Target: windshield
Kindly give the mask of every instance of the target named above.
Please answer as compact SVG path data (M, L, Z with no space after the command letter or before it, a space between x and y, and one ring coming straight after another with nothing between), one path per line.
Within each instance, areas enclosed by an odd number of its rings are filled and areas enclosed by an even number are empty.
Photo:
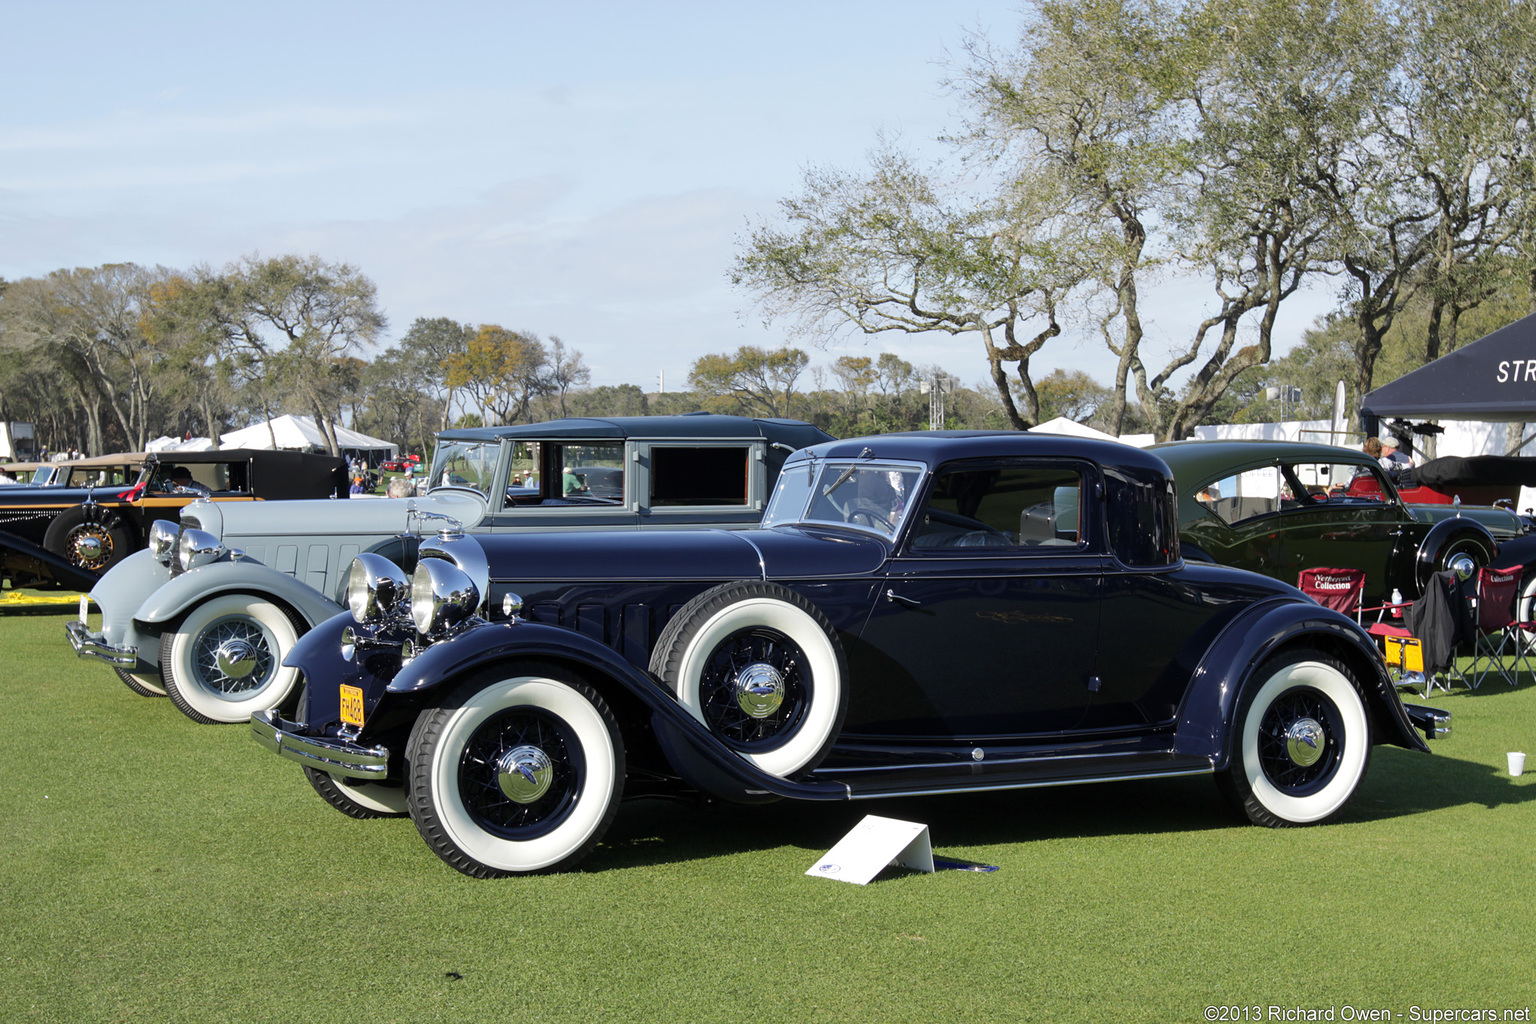
M785 464L763 520L764 527L798 523L849 525L873 531L893 541L925 468L917 465L863 461L803 459Z
M435 454L429 481L431 486L458 486L472 488L488 496L492 492L497 461L500 451L500 443L496 441L449 441L440 443Z

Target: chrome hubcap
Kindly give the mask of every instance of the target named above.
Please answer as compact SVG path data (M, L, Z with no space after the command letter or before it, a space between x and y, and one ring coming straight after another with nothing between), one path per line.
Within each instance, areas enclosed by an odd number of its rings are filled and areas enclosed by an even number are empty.
M1311 718L1301 718L1292 723L1285 732L1285 747L1287 755L1294 764L1300 767L1309 767L1317 763L1323 755L1326 739L1323 727L1319 722Z
M553 763L546 753L537 746L521 745L505 752L497 762L497 783L503 794L509 799L520 804L530 804L544 796L549 790L553 781Z
M241 638L230 638L221 643L215 652L215 663L219 671L230 679L236 680L245 678L255 671L259 662L259 653L251 643Z
M78 562L86 566L92 566L102 561L107 555L107 545L102 537L94 533L80 533L73 539L73 549Z
M777 712L784 700L786 687L783 675L773 666L763 662L753 662L739 672L735 681L736 701L742 712L754 719L763 719Z

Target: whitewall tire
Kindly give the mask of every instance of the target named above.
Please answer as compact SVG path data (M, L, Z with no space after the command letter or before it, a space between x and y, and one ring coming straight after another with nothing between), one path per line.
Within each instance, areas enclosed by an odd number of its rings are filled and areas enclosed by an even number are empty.
M350 817L364 820L369 819L406 816L407 812L405 790L402 786L365 782L339 777L305 766L303 770L308 780L319 796L333 808Z
M185 715L201 723L236 723L248 721L252 712L280 707L296 690L301 673L280 663L298 640L300 630L284 609L268 601L245 594L221 594L193 608L175 629L162 634L160 658L162 679L168 696Z
M1312 648L1283 653L1262 666L1244 699L1235 727L1235 744L1223 787L1253 822L1272 828L1322 823L1338 815L1356 791L1370 759L1371 737L1368 712L1348 669L1339 661Z
M511 673L483 674L459 686L446 706L425 711L418 717L407 746L407 808L426 842L448 865L475 878L563 870L574 866L595 847L616 814L623 788L624 754L619 728L602 697L590 686L553 667L528 664Z
M650 669L672 689L680 703L718 738L762 771L782 778L812 769L827 755L840 729L846 708L846 659L831 624L810 602L789 589L775 584L743 581L722 585L703 593L683 607L663 631L651 656Z

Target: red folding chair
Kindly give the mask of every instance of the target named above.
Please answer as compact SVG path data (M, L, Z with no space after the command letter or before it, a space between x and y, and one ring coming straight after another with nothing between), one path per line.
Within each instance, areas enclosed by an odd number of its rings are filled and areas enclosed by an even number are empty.
M1505 569L1482 568L1478 571L1474 596L1476 629L1474 640L1473 662L1468 671L1471 676L1471 686L1475 689L1486 675L1497 671L1509 685L1515 685L1517 667L1523 663L1528 674L1531 669L1524 643L1524 631L1531 625L1518 622L1515 610L1522 569L1517 566ZM1512 654L1515 660L1513 665L1506 665L1504 660Z
M1316 567L1300 572L1297 587L1320 604L1356 618L1379 643L1384 643L1386 637L1413 639L1413 633L1403 626L1381 620L1383 615L1390 612L1393 616L1401 616L1407 604L1389 604L1372 608L1363 608L1363 597L1366 581L1365 572L1354 568ZM1415 685L1423 680L1422 673L1416 673L1413 678L1400 671L1398 682L1402 685ZM1366 612L1377 612L1377 621L1367 624L1364 620ZM1389 668L1397 668L1401 670L1402 666L1389 664Z
M1412 637L1412 632L1402 626L1381 621L1384 614L1389 612L1398 617L1408 605L1404 603L1368 608L1363 607L1363 597L1366 581L1365 572L1354 568L1315 567L1300 572L1297 587L1322 605L1355 617L1364 626L1366 612L1377 612L1377 621L1367 625L1368 632L1377 637Z

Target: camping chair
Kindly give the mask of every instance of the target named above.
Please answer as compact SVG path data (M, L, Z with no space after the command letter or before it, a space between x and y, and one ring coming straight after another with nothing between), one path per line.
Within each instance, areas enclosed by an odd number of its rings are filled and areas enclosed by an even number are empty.
M1362 606L1366 579L1363 570L1352 568L1317 567L1301 571L1297 587L1320 604L1356 618L1379 643L1385 644L1389 638L1401 641L1413 640L1413 633L1403 626L1382 621L1383 614L1390 612L1399 617L1408 605L1400 603L1368 608ZM1397 646L1399 654L1396 664L1388 658L1388 667L1398 669L1398 682L1402 685L1414 685L1422 680L1409 673L1403 661L1408 647L1400 642ZM1364 620L1367 612L1377 612L1377 620L1367 625ZM1426 697L1430 683L1425 678Z
M1524 629L1530 625L1516 622L1515 603L1519 594L1521 566L1504 569L1483 568L1478 571L1474 596L1476 628L1473 640L1473 662L1468 671L1472 674L1471 686L1475 689L1486 675L1497 672L1512 686L1516 681L1516 669L1523 663L1528 674L1531 670L1524 644ZM1506 666L1505 660L1512 653L1515 657L1514 665Z

